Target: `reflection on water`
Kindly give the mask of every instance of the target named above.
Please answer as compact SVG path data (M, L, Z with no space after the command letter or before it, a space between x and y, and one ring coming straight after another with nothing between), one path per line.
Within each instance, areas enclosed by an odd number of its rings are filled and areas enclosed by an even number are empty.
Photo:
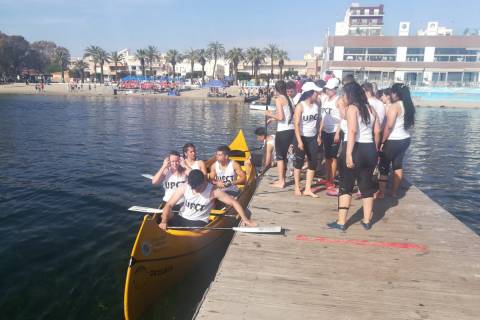
M202 158L212 153L218 144L227 142L243 127L250 145L255 145L253 129L264 124L262 113L249 111L247 106L187 101L144 99L138 97L110 98L28 97L0 96L0 233L2 237L0 273L0 309L5 319L64 319L66 314L72 319L121 319L123 312L122 308L124 280L129 254L141 219L139 215L125 211L130 205L157 206L161 197L161 189L152 187L140 174L153 173L161 166L163 157L169 149L179 149L187 140L196 144ZM436 201L458 217L478 233L480 217L477 209L480 204L478 192L480 155L479 150L480 112L472 110L420 109L406 167L407 177ZM191 315L201 294L201 289L183 300L190 300L178 315ZM200 287L208 284L210 274L201 275ZM174 313L155 310L154 314L163 314L165 318L173 318ZM166 300L165 305L179 306Z

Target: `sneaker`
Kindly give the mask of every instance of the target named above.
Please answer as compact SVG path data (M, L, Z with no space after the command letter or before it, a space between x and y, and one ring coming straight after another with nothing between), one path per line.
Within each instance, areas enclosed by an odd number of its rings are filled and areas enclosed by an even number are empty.
M343 231L345 231L346 230L345 225L338 224L338 222L336 221L329 223L326 224L329 229L337 229Z
M318 184L322 185L326 185L330 182L328 180L324 179L319 179L317 182Z
M325 185L327 188L328 189L334 189L336 188L335 184L332 183L328 181L327 182Z
M338 189L336 188L330 188L332 189L327 189L326 194L326 195L331 196L338 196L339 192L338 194Z

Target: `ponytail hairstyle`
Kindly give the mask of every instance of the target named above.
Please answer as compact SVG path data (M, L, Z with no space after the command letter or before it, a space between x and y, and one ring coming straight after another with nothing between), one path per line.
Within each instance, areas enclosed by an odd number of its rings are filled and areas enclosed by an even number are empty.
M408 129L414 125L415 111L415 107L411 98L410 90L409 90L408 86L402 83L396 83L391 87L392 93L396 94L403 103L404 109L404 129Z
M187 143L183 146L183 150L182 148L184 158L186 158L186 154L189 148L194 148L192 149L196 150L196 148L194 144L192 143Z
M365 92L362 88L358 83L354 81L355 82L350 82L344 85L344 91L347 98L348 104L356 106L359 110L360 115L363 123L367 125L371 122L370 116L368 100L366 96Z
M291 115L289 120L288 123L290 125L293 120L293 116L294 112L292 103L288 96L287 95L287 85L285 81L284 80L280 80L275 83L275 89L279 94L284 96L285 97L287 101L289 106L290 114Z
M310 91L306 91L302 93L299 99L298 103L299 103L306 100L311 97L312 97L315 92L314 90L308 90Z

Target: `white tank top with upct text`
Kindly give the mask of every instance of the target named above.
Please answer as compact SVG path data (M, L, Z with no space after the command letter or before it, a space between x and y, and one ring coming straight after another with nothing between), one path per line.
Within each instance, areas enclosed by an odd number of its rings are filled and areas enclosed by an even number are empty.
M179 175L173 174L169 169L165 176L165 178L163 182L163 187L165 191L164 198L163 196L163 201L168 202L177 189L180 185L186 182L186 176L184 175ZM182 198L177 201L176 205L183 203L184 199Z
M401 113L396 118L394 127L390 135L389 134L388 140L403 140L411 137L410 136L409 132L404 128L404 116L405 112L403 104L401 100L396 103L399 103L401 109Z
M217 161L215 162L216 180L226 182L233 182L236 178L236 173L233 166L233 161L229 159L229 163L227 165L225 169L222 169L220 163ZM234 191L234 192L238 191L238 189L236 185L232 184L232 185L226 188L223 188L222 191Z
M300 132L301 136L308 137L312 137L316 135L318 131L317 126L319 115L318 105L314 103L310 106L309 106L302 100L303 113L302 111L300 122Z
M277 124L277 132L282 131L290 130L294 130L294 126L293 121L290 121L293 115L292 114L290 111L290 108L288 104L283 106L284 118L282 121L278 121ZM293 108L293 101L292 103L292 110Z
M323 130L327 133L335 133L340 123L341 118L339 109L337 107L337 101L340 97L337 95L331 99L325 98L322 103L321 110L321 114L323 121Z
M190 164L190 168L193 170L197 169L198 170L200 169L199 162L197 159L191 166Z
M208 222L209 215L214 203L212 195L213 185L208 183L206 189L200 193L197 193L193 191L191 187L187 183L184 195L184 204L181 209L179 213L183 218L190 220L201 221Z

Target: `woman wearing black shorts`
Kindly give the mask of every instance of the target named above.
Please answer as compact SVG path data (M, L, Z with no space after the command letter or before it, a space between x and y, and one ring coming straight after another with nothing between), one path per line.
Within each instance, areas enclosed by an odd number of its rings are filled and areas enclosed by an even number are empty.
M375 110L369 105L365 93L357 82L345 84L344 89L347 102L346 116L346 120L342 120L341 127L346 133L342 147L339 164L340 164L340 179L338 209L338 220L327 224L329 228L344 230L347 220L347 216L351 201L353 188L356 180L359 187L363 200L363 219L361 223L366 230L370 229L373 212L373 196L376 191L376 187L372 179L374 169L377 163L377 148L380 138L380 127Z
M388 176L391 165L393 172L392 187L391 196L396 197L399 186L403 177L403 158L407 149L410 144L410 134L408 130L414 123L415 108L411 98L409 89L405 84L395 83L391 89L391 99L392 103L388 109L386 118L387 118L382 137L380 164L380 168L379 191L376 196L378 198L383 198L385 193Z
M287 86L284 80L280 80L275 83L275 88L278 94L275 101L276 107L276 112L266 111L266 116L271 119L277 121L277 129L275 137L275 147L279 181L274 182L272 186L283 188L285 187L286 164L288 149L293 142L294 134L293 116L294 112L293 102L291 100L287 95Z
M319 197L310 190L317 165L317 161L319 144L318 132L319 124L319 107L315 102L317 99L317 94L323 90L317 86L312 82L306 82L302 87L303 92L295 109L294 118L295 135L294 152L295 156L294 165L295 195L300 196L302 193L300 187L300 180L301 170L305 160L305 156L307 156L308 164L305 189L303 195L307 195L313 197Z

